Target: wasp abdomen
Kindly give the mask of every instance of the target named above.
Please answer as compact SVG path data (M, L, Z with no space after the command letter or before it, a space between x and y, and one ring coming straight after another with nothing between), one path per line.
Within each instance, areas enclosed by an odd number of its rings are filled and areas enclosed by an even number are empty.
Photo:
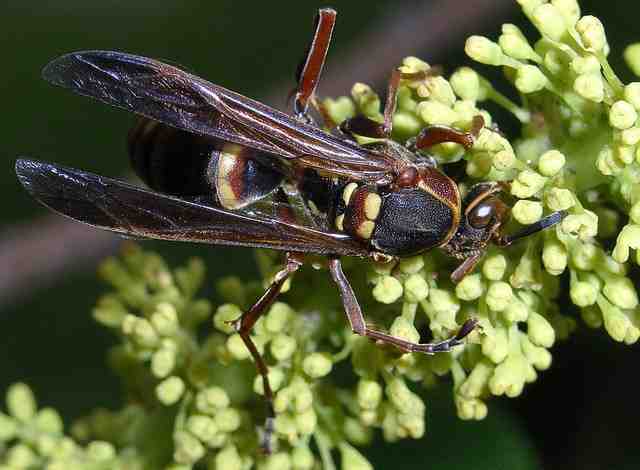
M229 209L238 209L258 200L273 192L283 181L284 174L271 157L261 158L261 152L238 145L183 131L143 117L138 121L129 134L129 152L133 167L140 178L152 189L177 196L209 196L216 199L222 207Z

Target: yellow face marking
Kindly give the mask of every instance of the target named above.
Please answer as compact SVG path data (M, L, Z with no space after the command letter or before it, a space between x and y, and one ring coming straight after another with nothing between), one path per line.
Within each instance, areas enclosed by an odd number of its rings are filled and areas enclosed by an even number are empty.
M363 222L357 227L356 232L359 237L363 239L370 239L372 235L373 231L375 227L375 223L367 220Z
M336 228L340 231L344 231L344 214L341 214L337 216L335 220L335 224Z
M382 202L381 197L377 194L373 193L369 193L366 197L364 203L364 213L367 219L372 220L376 220L379 214Z
M357 188L358 187L357 183L353 182L351 182L344 188L343 193L343 199L344 203L348 206L353 193Z

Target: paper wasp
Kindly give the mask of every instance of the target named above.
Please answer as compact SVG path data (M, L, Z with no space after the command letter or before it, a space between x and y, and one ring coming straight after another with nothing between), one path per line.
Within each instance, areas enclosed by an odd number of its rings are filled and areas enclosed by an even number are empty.
M441 142L456 142L470 149L483 122L477 118L471 131L465 132L442 126L427 126L407 147L389 139L400 80L411 78L394 69L391 75L382 124L358 115L328 132L316 125L309 108L317 108L326 128L333 126L315 95L337 15L333 9L319 10L314 37L298 72L293 115L289 115L159 61L119 52L89 51L67 54L46 65L42 76L52 83L142 116L129 134L129 151L134 169L150 190L82 171L31 160L18 160L16 170L21 183L37 200L57 212L90 225L134 237L270 248L286 252L285 263L263 295L234 323L262 375L268 406L267 439L273 425L272 391L267 376L267 366L250 337L251 328L273 303L286 280L303 264L303 254L325 255L353 332L396 347L405 352L435 353L449 351L474 329L476 321L469 318L452 338L436 343L414 343L368 327L354 293L341 267L341 256L388 259L410 256L438 247L463 262L451 275L455 283L472 270L490 242L503 246L561 221L562 213L554 213L514 235L505 235L502 230L510 209L498 196L505 186L501 183L479 183L462 199L456 183L436 167L433 160L419 152ZM353 135L380 138L372 144L358 145Z

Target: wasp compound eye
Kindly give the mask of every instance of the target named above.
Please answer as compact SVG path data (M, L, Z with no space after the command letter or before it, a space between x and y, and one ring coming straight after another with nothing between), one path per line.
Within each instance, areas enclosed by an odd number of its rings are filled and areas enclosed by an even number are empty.
M494 201L487 201L480 203L471 210L467 215L468 221L473 228L478 229L486 228L495 218L496 213Z

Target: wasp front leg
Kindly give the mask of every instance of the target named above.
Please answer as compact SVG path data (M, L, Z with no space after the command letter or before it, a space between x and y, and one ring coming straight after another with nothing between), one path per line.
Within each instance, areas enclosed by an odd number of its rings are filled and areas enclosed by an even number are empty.
M478 136L480 131L485 125L484 119L479 114L473 118L471 129L467 132L463 132L451 127L442 125L435 125L429 126L422 130L415 139L411 139L410 147L416 150L421 150L429 148L439 144L450 142L461 144L468 150L472 148Z
M470 334L479 323L476 319L468 319L462 326L456 335L446 340L433 343L416 343L367 327L362 311L352 288L343 272L339 258L332 258L329 262L330 273L339 290L343 305L351 326L353 332L360 335L365 336L381 343L393 345L405 353L414 352L419 352L427 354L434 354L440 352L448 352L454 347L463 343L464 338Z

